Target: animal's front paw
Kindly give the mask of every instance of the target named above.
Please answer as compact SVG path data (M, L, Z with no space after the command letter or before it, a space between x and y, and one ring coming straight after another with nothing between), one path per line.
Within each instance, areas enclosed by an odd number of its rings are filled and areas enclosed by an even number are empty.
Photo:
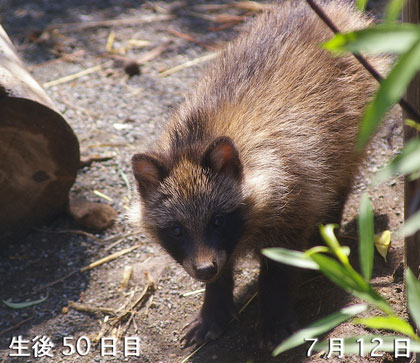
M290 318L277 319L273 318L269 319L267 318L265 319L261 319L260 324L260 328L259 347L264 350L273 351L283 340L287 338L291 335L296 331L298 326L294 319Z
M228 324L234 314L233 304L232 306L227 306L222 309L212 309L214 310L205 312L204 307L200 312L195 319L194 319L183 329L187 329L186 333L180 341L185 343L184 347L196 344L196 345L200 345L208 341L216 339L222 335Z

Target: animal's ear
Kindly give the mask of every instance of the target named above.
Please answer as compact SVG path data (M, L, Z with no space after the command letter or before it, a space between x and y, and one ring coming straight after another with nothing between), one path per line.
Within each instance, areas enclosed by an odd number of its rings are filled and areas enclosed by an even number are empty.
M242 164L239 157L239 154L232 139L225 136L216 138L213 142L211 142L204 153L201 164L204 168L208 168L217 172L223 173L237 179L241 179L242 175Z
M167 175L167 171L163 164L157 159L147 154L134 154L131 160L132 170L134 175L137 182L138 189L142 197L146 198L154 191Z

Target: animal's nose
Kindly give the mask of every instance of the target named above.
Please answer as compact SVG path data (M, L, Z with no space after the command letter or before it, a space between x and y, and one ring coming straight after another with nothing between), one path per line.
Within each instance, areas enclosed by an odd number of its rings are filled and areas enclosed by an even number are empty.
M211 279L216 276L217 272L217 267L216 263L210 262L205 262L207 263L202 263L198 265L194 265L194 270L196 277L200 280L206 281Z

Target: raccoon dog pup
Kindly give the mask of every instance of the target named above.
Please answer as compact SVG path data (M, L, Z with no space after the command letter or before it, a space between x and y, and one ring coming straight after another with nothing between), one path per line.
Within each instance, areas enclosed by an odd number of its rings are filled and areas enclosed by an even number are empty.
M293 324L287 272L282 266L263 257L260 252L264 247L281 246L296 249L306 248L319 223L340 221L342 210L362 155L354 152L359 123L363 109L377 87L376 82L352 56L335 58L320 48L320 43L330 38L333 34L304 1L286 0L273 6L254 20L237 39L226 46L206 70L203 76L174 114L153 151L132 156L132 167L139 193L138 222L191 276L207 284L203 306L185 336L186 344L199 343L218 337L233 315L233 265L238 255L253 249L260 259L259 294L261 341L263 345L275 344L291 331ZM371 22L347 1L320 1L324 10L342 31L367 27ZM386 68L385 60L371 60L378 70Z

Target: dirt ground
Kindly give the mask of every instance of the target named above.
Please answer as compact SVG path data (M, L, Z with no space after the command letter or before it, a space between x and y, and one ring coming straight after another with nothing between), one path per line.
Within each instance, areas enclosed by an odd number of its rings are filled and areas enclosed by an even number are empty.
M213 13L196 6L206 1L182 2L144 2L132 0L75 0L66 2L47 0L0 0L1 23L17 47L20 55L35 78L42 84L102 64L98 71L45 89L79 137L82 156L113 155L111 160L95 163L80 170L71 194L111 205L118 213L118 219L113 226L98 234L83 229L64 214L51 223L25 235L3 241L0 253L0 299L20 302L47 298L40 304L18 310L10 309L0 302L0 362L106 362L182 362L194 349L181 347L182 329L198 310L202 300L202 284L192 279L143 234L134 232L125 217L132 195L133 180L129 167L130 155L151 145L171 111L183 99L183 94L200 75L200 65L186 68L165 77L159 75L162 71L210 53L208 45L217 48L236 35L238 27L229 26L225 30L215 29L226 24L214 22L210 17L222 14L243 15L244 11L236 9L217 10ZM403 193L402 180L397 178L377 188L367 187L373 174L402 147L399 110L395 110L370 147L367 160L347 204L341 233L346 236L341 242L352 247L352 257L357 260L356 242L353 237L357 236L355 219L361 193L367 190L373 202L376 231L396 230L403 220ZM232 324L221 338L206 345L188 361L195 362L319 362L326 359L321 355L305 357L307 346L284 354L276 359L258 349L255 324L257 303L255 298ZM302 326L355 301L318 275L304 273L297 281L295 304ZM403 260L402 240L393 239L387 263L376 253L373 283L389 299L398 314L406 316L401 276L394 272ZM33 357L19 358L9 356L11 339L20 335L28 340L46 336L55 344L52 357ZM164 51L141 67L141 74L129 78L123 69L123 60L110 58L105 46L112 30L115 34L113 48L127 48L124 57L139 58L162 44L166 47ZM238 310L255 294L258 265L246 258L236 270L237 284L235 294ZM101 333L106 336L139 337L139 358L123 354L123 339L118 339L116 356L104 356L95 341ZM112 318L131 306L141 295L147 284L146 274L154 280L155 291L148 291L135 310L135 315L111 327ZM77 354L63 355L63 338L74 345L81 336L88 337L92 343L89 354L82 356ZM138 244L136 249L114 260L84 272L76 272L93 261ZM344 323L329 335L339 337L367 333L363 328ZM363 358L356 356L329 360L351 362L374 361L394 361L390 354L380 358ZM83 312L68 306L70 301L109 311ZM85 27L83 23L121 18L120 24ZM134 273L127 286L121 289L124 269L132 265ZM173 34L171 28L200 40L202 44L193 43ZM371 1L374 14L381 14L382 1ZM140 49L133 40L147 40L151 44ZM93 193L96 189L112 199L107 201ZM73 54L72 59L51 61L67 54ZM122 19L137 19L132 23L124 24ZM81 338L81 352L86 347ZM158 22L155 17L167 17Z

